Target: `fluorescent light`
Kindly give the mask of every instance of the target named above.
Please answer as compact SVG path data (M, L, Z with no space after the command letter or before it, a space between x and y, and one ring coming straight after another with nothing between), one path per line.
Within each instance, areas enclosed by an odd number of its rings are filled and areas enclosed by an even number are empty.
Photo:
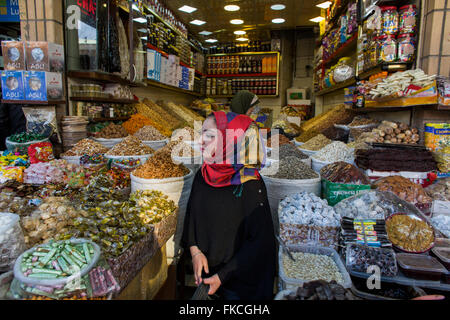
M331 6L332 2L330 1L326 1L324 2L323 2L319 4L318 4L315 6L323 9L326 9Z
M147 23L147 19L145 18L140 17L138 18L134 18L133 21L140 23Z
M198 20L194 20L190 22L191 24L198 25L202 25L206 23L205 21Z
M277 24L284 23L285 21L285 19L281 18L276 18L272 20L272 22Z
M282 4L275 4L271 6L271 9L274 10L284 10L286 6Z
M319 16L311 19L308 20L310 21L318 23L325 19L324 17Z
M147 40L147 37L141 37L141 39L146 40Z
M187 13L191 13L196 11L198 9L193 7L186 5L183 6L178 9L179 10Z
M231 22L229 23L237 25L239 24L243 24L244 22L243 20L239 19L234 19L229 21Z
M240 38L235 39L238 41L248 41L249 39L244 37L240 37Z
M206 40L205 41L205 42L212 43L218 42L218 40L214 39L208 39Z
M237 30L239 31L235 31L234 34L237 35L242 35L246 34L246 32L241 30Z
M136 4L132 4L132 9L139 12L140 11L138 6Z
M148 30L145 28L141 28L136 30L139 32L144 33L148 33Z
M227 11L236 11L240 10L240 7L236 5L227 5L223 8Z
M202 31L200 32L199 33L199 34L207 36L213 33L209 31Z

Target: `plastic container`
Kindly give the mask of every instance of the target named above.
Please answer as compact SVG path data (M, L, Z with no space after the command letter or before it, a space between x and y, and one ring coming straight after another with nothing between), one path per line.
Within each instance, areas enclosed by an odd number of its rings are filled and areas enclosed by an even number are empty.
M377 254L382 253L391 257L389 260L383 262L383 265L379 265L380 268L384 267L385 272L384 273L382 268L381 273L381 274L385 276L393 276L397 275L398 271L396 258L395 254L393 250L388 248L377 248L351 243L346 246L345 262L348 270L355 270L354 266L361 266L361 264L356 261L355 254L355 250L361 248L365 250L365 252L373 252L373 257ZM365 260L364 262L364 267L368 267L373 261L368 260L364 255ZM358 273L362 271L357 270Z
M446 268L435 258L425 255L414 254L404 253L397 253L396 256L398 264L404 274L408 277L416 279L430 280L435 281L440 281L442 274L447 272Z
M416 5L406 5L399 8L399 32L402 33L413 33L416 31L417 25L417 14Z
M411 62L414 60L416 48L416 43L415 39L414 34L404 33L405 34L400 34L398 37L398 61L403 62Z
M287 248L292 252L299 252L317 254L321 255L325 255L331 257L336 264L342 276L343 280L342 286L347 289L352 287L352 282L350 277L338 254L335 249L319 246L314 246L298 244L299 245L287 245ZM303 283L308 282L313 280L307 280L288 278L284 271L283 260L283 251L280 246L279 251L279 275L280 277L282 290L296 288L303 285Z
M48 286L63 285L77 277L82 277L88 273L97 263L101 254L101 250L99 246L93 242L89 240L85 239L73 239L69 240L72 243L82 243L89 242L93 247L94 253L90 262L86 267L80 270L80 274L72 275L68 277L57 279L43 279L31 278L27 277L22 273L21 268L21 262L24 254L33 252L42 245L36 246L26 251L19 256L16 261L14 267L14 275L16 279L28 285L39 285ZM59 241L54 243L59 243L63 241Z
M351 289L352 293L356 296L365 300L372 300L381 301L385 300L390 301L397 300L401 300L403 299L384 296L378 293L376 289L372 290L368 289L366 281L358 279L353 281L353 285ZM420 288L413 286L394 285L392 284L383 283L382 289L386 290L387 289L401 289L409 296L405 299L411 299L427 295L426 292ZM377 292L378 294L373 293Z
M164 147L169 141L169 139L164 139L164 140L146 141L142 141L143 144L153 149L154 150L158 150Z
M0 225L0 273L5 272L11 270L17 257L26 249L25 241L23 233L19 223L20 218L18 214L0 212L0 216L2 221L7 219L7 223Z
M111 139L99 138L93 138L93 140L99 143L105 147L109 149L110 149L116 145L117 144L123 141L124 138Z
M382 6L381 8L380 6L382 18L382 33L386 35L392 35L397 33L398 31L399 18L398 16L397 7L393 6Z
M448 270L450 270L450 246L449 248L441 247L436 247L431 250L431 251L438 259L447 269Z
M376 41L380 42L379 50L378 59L379 57L379 62L393 62L397 60L397 43L396 36L394 35L383 35L379 37L378 37Z

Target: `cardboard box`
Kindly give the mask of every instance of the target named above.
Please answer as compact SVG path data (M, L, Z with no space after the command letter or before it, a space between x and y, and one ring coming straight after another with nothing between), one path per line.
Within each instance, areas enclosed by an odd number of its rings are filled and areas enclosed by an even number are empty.
M7 100L24 100L24 74L23 76L24 71L12 71L8 70L6 71L2 71L1 73L2 95L2 99Z
M38 71L24 71L24 78L25 100L43 101L58 100L63 100L63 88L62 77L61 73L57 73Z
M1 46L2 44L2 53L4 61L4 70L26 70L24 42L20 41L2 41Z
M26 43L26 62L28 71L36 71L59 72L64 72L64 46L52 43L41 41L30 41Z

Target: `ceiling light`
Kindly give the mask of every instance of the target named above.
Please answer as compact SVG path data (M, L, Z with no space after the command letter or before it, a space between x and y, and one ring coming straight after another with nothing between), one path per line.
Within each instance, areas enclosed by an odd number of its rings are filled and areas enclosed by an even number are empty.
M275 4L271 6L271 9L274 10L284 10L286 6L282 4Z
M239 31L234 31L234 34L237 35L242 35L246 34L246 32L241 30L237 30Z
M243 24L244 22L244 21L240 19L234 19L229 22L232 24L236 24L234 25Z
M310 21L318 23L325 19L324 17L319 16L311 19L308 20Z
M136 30L139 32L144 33L148 33L148 30L145 28L141 28Z
M240 38L235 39L238 41L248 41L249 39L244 37L240 37Z
M218 40L216 39L208 39L206 40L205 41L205 42L212 43L218 42Z
M213 33L209 31L202 31L200 32L199 33L199 34L207 36Z
M139 17L140 18L135 18L132 20L138 23L147 23L147 19L145 18Z
M326 9L331 6L332 2L330 1L326 1L324 2L323 2L319 4L318 4L315 6L323 9Z
M227 5L223 8L227 11L236 11L240 10L240 7L236 5Z
M191 24L198 25L202 25L206 23L205 21L198 20L194 20L190 22Z
M193 7L186 5L183 6L178 9L179 10L187 13L191 13L196 11L198 9Z
M272 22L277 24L284 23L285 21L285 19L281 18L276 18L272 20Z
M147 37L141 37L141 39L146 40L147 40Z

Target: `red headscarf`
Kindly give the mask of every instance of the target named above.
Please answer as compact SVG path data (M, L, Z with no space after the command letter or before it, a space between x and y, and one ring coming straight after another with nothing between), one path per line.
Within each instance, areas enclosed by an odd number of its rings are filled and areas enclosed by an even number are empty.
M245 152L248 152L248 144L243 145L245 150L238 151L238 155L234 154L246 135L246 131L254 121L249 117L245 115L240 115L231 112L227 113L220 111L213 113L217 124L217 129L221 132L223 140L222 146L222 150L217 150L216 152L223 155L223 162L218 164L205 161L201 169L204 180L210 185L214 187L223 187L233 185L240 185L250 180L260 180L259 168L258 165L249 165L241 162L239 156L245 156ZM227 138L226 129L235 130L233 135L234 139ZM254 142L260 143L259 132L257 132L257 139L254 139ZM233 163L233 160L237 160L237 163ZM258 152L262 151L258 148Z

